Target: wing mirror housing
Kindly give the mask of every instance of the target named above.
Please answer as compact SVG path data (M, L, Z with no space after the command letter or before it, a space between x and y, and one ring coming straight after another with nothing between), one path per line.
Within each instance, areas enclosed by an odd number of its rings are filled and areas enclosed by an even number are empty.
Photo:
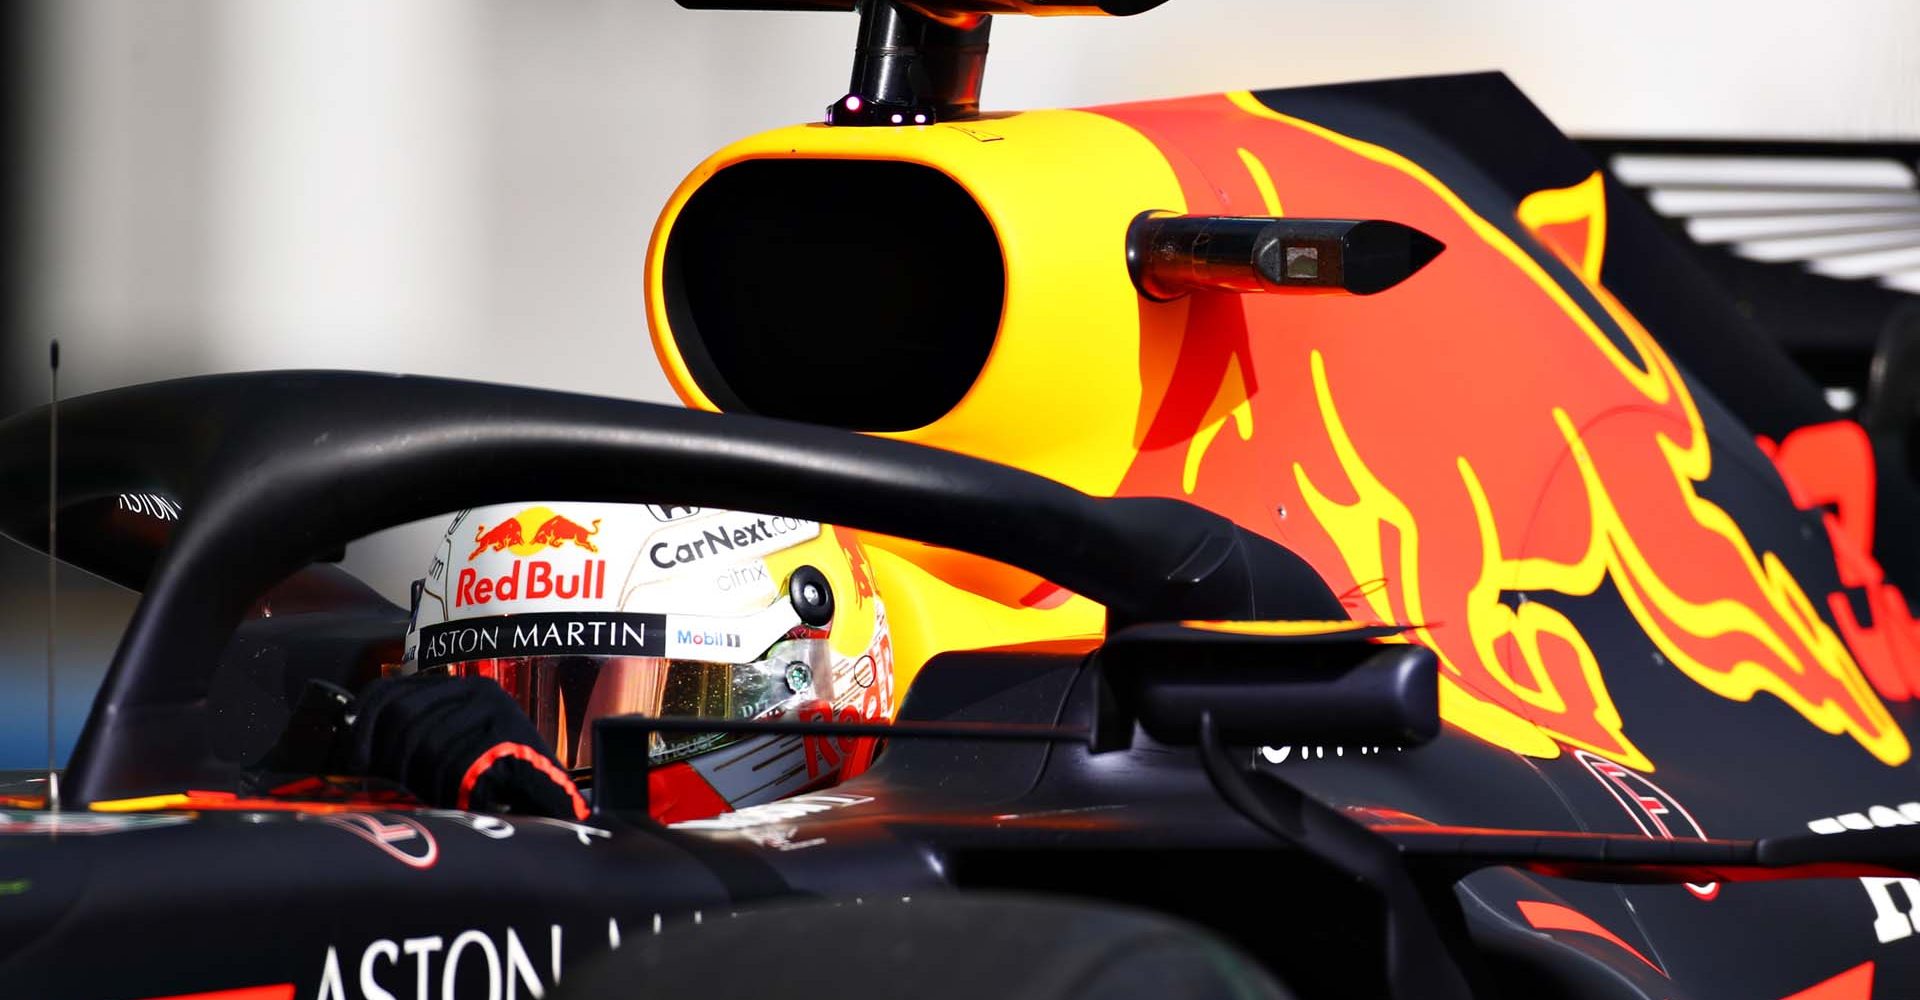
M1394 287L1425 267L1445 249L1441 241L1404 224L1382 220L1359 220L1175 215L1149 211L1137 217L1129 228L1126 247L1129 270L1140 293L1152 301L1169 301L1193 292L1372 295Z
M1346 622L1188 622L1135 624L1113 632L1096 654L1098 699L1090 743L1095 753L1130 747L1136 724L1159 743L1184 747L1199 742L1202 716L1210 717L1214 732L1228 745L1274 745L1307 742L1410 746L1430 741L1440 732L1437 656L1425 646L1369 641L1400 634L1401 628Z

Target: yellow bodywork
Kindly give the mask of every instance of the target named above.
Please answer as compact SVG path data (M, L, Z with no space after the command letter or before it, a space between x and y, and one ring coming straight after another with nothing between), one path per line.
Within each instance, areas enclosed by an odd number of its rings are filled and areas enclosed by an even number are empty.
M1177 344L1186 320L1185 303L1149 304L1135 294L1123 250L1128 224L1145 208L1183 213L1186 199L1164 153L1134 129L1104 116L1075 110L1025 112L950 124L904 128L836 128L805 124L765 133L727 147L697 167L670 199L653 234L647 266L648 313L655 345L670 383L689 407L718 410L695 383L675 342L661 289L665 245L683 206L718 171L745 160L782 158L891 160L930 166L957 182L981 207L999 239L1007 275L1000 330L1053 331L1052 335L999 337L972 388L951 411L923 428L881 435L932 445L1034 470L1093 495L1114 494L1134 455L1139 429L1111 419L1117 408L1136 413L1150 385L1142 385L1141 344ZM887 602L896 646L896 692L903 692L920 665L936 651L1028 642L1103 631L1105 610L1082 597L1056 593L1039 577L970 556L902 540L864 535L879 590Z

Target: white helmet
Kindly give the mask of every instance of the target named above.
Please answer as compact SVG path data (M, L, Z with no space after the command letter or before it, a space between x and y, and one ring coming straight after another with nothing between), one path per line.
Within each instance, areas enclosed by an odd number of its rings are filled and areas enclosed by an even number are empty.
M410 669L492 678L515 697L568 770L582 777L591 766L591 721L602 716L635 713L666 717L886 721L892 713L893 659L886 614L854 532L788 517L692 507L554 502L496 505L457 514L416 593L405 656ZM675 733L655 736L651 796L655 817L668 821L696 818L834 784L865 768L872 755L872 740Z

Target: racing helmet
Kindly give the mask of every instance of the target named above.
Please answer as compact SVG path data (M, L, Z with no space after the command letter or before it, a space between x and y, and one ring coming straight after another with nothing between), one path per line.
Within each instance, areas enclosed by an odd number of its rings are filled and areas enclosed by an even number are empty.
M893 710L893 654L887 618L858 538L851 530L788 517L689 506L549 502L498 505L462 511L449 524L424 579L416 583L403 670L486 677L500 684L531 718L562 766L577 778L590 774L592 721L610 715L887 722ZM668 822L698 818L829 786L864 770L874 753L872 739L676 733L653 735L649 797L655 817Z

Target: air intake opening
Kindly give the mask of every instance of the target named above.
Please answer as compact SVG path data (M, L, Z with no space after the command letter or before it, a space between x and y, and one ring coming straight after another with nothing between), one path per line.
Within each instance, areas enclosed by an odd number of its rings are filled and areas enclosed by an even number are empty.
M961 400L983 367L996 337L1004 295L1004 265L997 238L981 209L959 185L932 167L890 161L753 160L719 170L684 206L666 243L662 292L672 335L697 385L719 408L862 430L908 430L936 421Z

